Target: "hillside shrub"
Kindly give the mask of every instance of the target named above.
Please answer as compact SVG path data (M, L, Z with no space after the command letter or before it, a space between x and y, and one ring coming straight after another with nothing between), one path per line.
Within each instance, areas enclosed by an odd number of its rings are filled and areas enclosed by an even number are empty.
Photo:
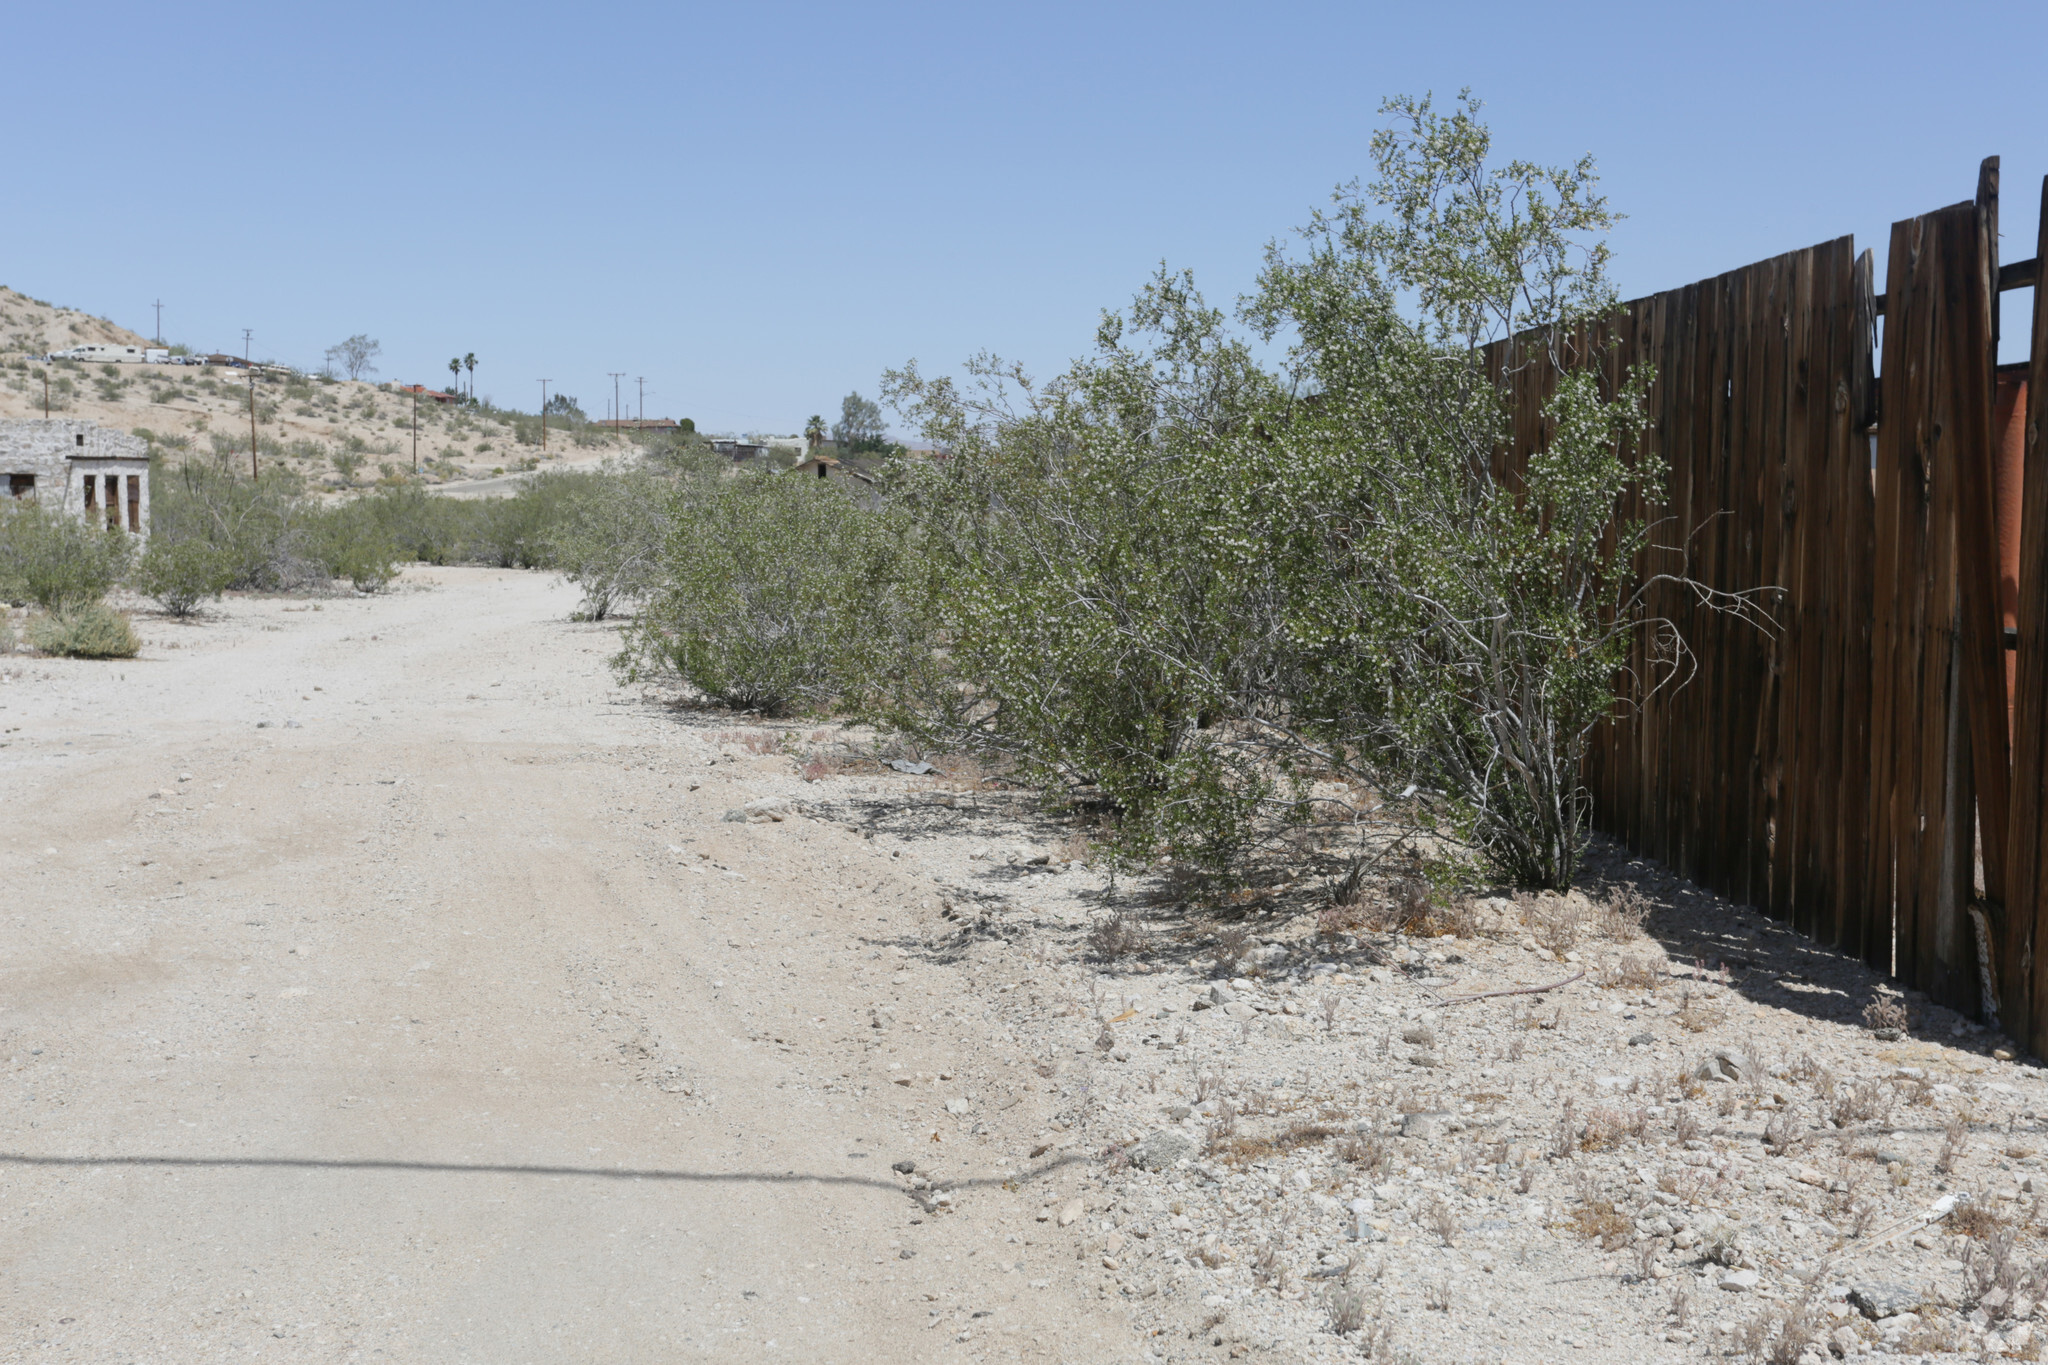
M28 628L29 643L45 654L86 659L108 659L131 658L139 654L141 643L127 616L96 600L59 607L33 619Z

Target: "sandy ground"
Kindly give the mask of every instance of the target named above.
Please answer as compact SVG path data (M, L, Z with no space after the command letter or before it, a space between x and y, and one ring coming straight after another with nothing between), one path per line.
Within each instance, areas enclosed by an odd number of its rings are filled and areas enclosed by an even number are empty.
M613 686L611 628L568 622L574 594L543 575L459 569L409 572L398 591L375 599L235 600L194 626L144 618L145 657L117 665L0 657L0 803L10 826L0 860L0 1359L131 1361L1109 1360L1138 1358L1123 1312L1074 1273L1075 1253L1037 1213L1069 1170L1058 1150L1020 1159L1058 1100L970 1007L973 967L942 977L904 946L940 909L934 882L907 869L899 846L846 818L732 824L721 817L754 795L805 790L787 756L749 754L706 725ZM960 1185L938 1200L889 1168L904 1159ZM1002 1067L1001 1077L954 1080L955 1056ZM842 794L887 784L836 777Z

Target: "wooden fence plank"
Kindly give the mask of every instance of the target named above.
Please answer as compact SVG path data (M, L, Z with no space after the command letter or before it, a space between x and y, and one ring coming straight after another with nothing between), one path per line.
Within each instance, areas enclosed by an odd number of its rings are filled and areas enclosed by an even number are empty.
M2048 289L2036 288L2033 308L2025 441L2018 591L2016 682L2013 703L2013 753L2006 863L2007 979L2021 983L2014 999L2001 1001L2008 1029L2038 1057L2048 1053L2048 953L2038 952L2048 915L2048 718L2048 449L2042 442L2042 416L2048 397L2048 368ZM2048 177L2043 180L2036 256L2048 249Z

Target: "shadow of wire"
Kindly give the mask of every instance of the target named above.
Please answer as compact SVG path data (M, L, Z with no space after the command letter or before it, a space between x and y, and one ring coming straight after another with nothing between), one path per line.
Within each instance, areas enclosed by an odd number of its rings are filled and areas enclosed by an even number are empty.
M66 1157L0 1152L0 1165L67 1168L142 1167L220 1169L251 1168L551 1176L616 1180L641 1180L686 1183L814 1183L868 1187L916 1197L915 1192L894 1181L877 1177L789 1172L705 1172L623 1167L611 1168L522 1164L413 1161L390 1159L336 1159L273 1157L192 1157L133 1155ZM1088 1161L1086 1156L1068 1154L1016 1174L934 1181L932 1190L947 1191L1029 1183L1072 1163Z

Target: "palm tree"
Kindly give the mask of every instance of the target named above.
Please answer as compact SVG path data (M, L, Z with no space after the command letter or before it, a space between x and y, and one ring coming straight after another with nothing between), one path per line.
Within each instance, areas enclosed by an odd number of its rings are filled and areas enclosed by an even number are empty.
M477 360L473 352L466 354L463 362L470 375L470 398L474 400L474 371L477 364Z
M451 390L459 393L462 361L458 358L452 358L448 363L448 367L455 378L451 384Z
M810 452L814 454L825 438L826 430L824 420L821 415L813 415L807 419L804 434Z

